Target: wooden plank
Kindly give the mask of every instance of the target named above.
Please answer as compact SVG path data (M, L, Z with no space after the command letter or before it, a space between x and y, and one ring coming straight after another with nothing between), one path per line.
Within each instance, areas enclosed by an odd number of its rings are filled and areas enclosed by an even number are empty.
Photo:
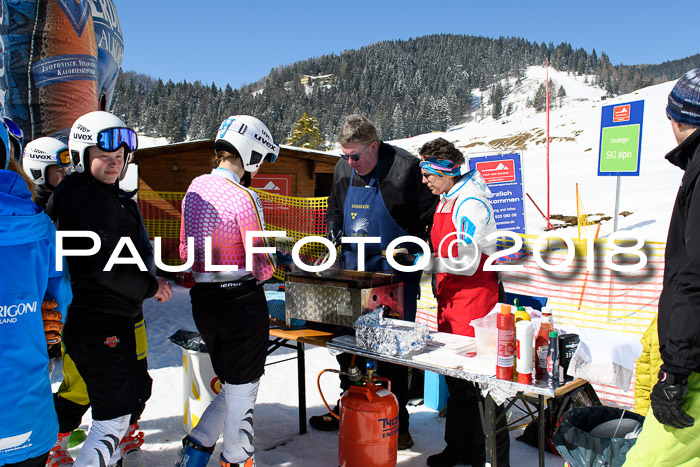
M558 396L566 394L586 384L588 381L581 379L576 379L562 386L558 387L555 391L555 396Z
M302 342L325 347L326 343L333 339L333 338L338 336L332 332L321 329L302 328L300 329L278 328L269 328L270 336L273 337Z

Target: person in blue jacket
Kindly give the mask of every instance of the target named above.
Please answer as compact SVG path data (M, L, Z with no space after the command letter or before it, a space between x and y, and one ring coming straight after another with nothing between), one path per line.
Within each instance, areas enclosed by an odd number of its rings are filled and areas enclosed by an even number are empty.
M57 310L64 313L72 298L67 266L61 272L56 269L56 232L52 221L31 198L31 192L21 175L6 168L11 157L9 136L4 125L0 125L0 257L6 267L0 269L0 381L4 381L0 397L0 466L39 467L45 465L48 454L56 439L58 428L50 382L46 335L42 318L42 304L45 299L56 300Z

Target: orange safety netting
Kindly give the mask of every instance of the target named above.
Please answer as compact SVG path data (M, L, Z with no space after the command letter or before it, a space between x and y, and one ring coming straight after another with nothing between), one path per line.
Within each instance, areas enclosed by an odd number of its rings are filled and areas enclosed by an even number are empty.
M302 238L314 235L325 236L326 230L324 220L327 203L327 198L301 198L282 196L255 189L262 202L266 227L267 231L286 231L286 238L277 240L277 246L283 253L290 253L294 243ZM162 260L165 265L182 265L178 250L179 246L181 207L185 192L158 192L151 190L140 190L138 194L138 203L150 238L160 237L162 242ZM300 252L300 256L305 262L312 263L327 252L321 244L312 242L304 246ZM274 274L277 279L284 279L284 271L279 267Z
M573 241L576 253L571 266L560 272L549 272L542 269L535 261L533 252L537 236L523 235L525 257L517 261L525 267L523 272L504 272L501 276L507 291L522 294L548 297L548 305L552 307L555 325L571 324L579 327L600 329L634 334L640 338L658 312L657 306L663 282L665 243L646 242L641 249L647 258L647 265L637 272L617 272L605 265L605 258L612 250L612 245L605 239L595 239L594 253L591 257L594 271L587 271L588 258L585 240ZM593 384L601 400L626 407L634 407L634 377L631 386L627 392L612 386ZM566 257L566 248L561 241L553 240L548 243L543 241L542 254L548 264L558 264ZM615 263L631 264L637 262L636 253L624 256L617 255L612 258Z
M522 272L501 272L501 278L507 291L520 294L548 297L548 305L552 306L555 323L631 333L641 336L657 312L657 303L662 287L665 244L647 242L642 249L648 259L647 265L639 272L615 272L605 265L604 258L612 249L606 239L595 239L591 262L595 271L587 272L588 258L585 240L572 239L575 246L575 254L570 266L559 272L547 272L536 263L533 252L538 236L522 235L523 247L514 261L502 263L524 265ZM263 204L266 230L286 231L286 238L276 240L276 246L282 253L290 253L295 242L310 235L324 236L326 229L324 221L327 198L301 198L287 197L256 190ZM138 200L150 238L161 237L163 246L162 259L165 264L176 265L182 264L178 255L181 201L185 193L145 191L139 191ZM421 297L418 304L417 320L435 329L437 321L437 305L430 286L430 276L424 275L421 284ZM555 239L541 242L541 255L548 264L557 265L566 258L567 252L564 243ZM633 406L633 388L626 392L612 387L594 385L602 400L626 406ZM301 259L310 264L326 253L325 247L318 243L308 243L300 251ZM512 240L501 240L499 250L512 246ZM275 278L284 279L284 269L277 268ZM614 259L617 264L625 259L618 254Z
M501 273L501 279L507 292L548 298L548 305L552 307L555 325L571 324L579 327L601 329L634 334L641 337L657 313L657 303L662 288L665 244L648 242L641 248L648 260L647 264L640 272L615 272L605 265L605 256L613 250L607 239L596 239L594 243L594 253L591 258L594 270L587 271L587 241L573 239L575 254L571 265L561 272L548 272L537 264L533 253L538 237L533 235L521 235L524 248L500 264L520 265L525 268L520 272L506 271ZM432 293L428 276L424 276L420 286L422 295L419 301L416 321L426 323L432 330L437 328L437 308ZM628 407L634 407L634 378L630 390L626 391L610 386L593 384L602 401ZM547 264L556 265L564 261L567 255L566 247L563 241L555 239L541 242L541 256ZM637 261L635 255L630 255L626 258L616 255L613 259L615 263L627 262L632 263ZM499 250L511 247L514 241L508 239L501 239L498 246Z

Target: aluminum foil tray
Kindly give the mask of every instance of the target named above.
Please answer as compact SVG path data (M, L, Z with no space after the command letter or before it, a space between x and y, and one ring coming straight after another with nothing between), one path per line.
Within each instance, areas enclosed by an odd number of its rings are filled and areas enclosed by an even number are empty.
M380 308L370 313L366 314L358 318L354 326L356 333L356 342L358 347L383 355L405 357L419 353L425 348L429 332L428 327L424 324L385 318L383 316L384 309Z

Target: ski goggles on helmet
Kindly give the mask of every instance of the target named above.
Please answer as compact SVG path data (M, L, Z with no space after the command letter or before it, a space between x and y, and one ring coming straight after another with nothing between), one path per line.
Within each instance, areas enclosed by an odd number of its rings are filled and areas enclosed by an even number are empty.
M110 128L98 132L96 146L103 151L112 152L116 151L119 147L124 146L127 148L128 152L134 152L138 147L138 141L136 133L132 129L123 127L119 128Z
M449 160L433 158L428 158L419 163L419 167L428 173L440 176L452 176L452 177L460 175L461 171L461 167L453 162Z
M4 126L0 124L0 169L7 169L9 162L10 155L9 146L10 142L8 133Z
M252 165L256 165L260 163L264 160L270 162L268 163L272 163L277 159L278 155L274 153L268 153L264 156L260 153L256 151L251 151L251 154L249 164Z
M11 142L15 145L16 155L15 153L15 158L18 162L21 160L23 144L23 131L14 121L7 117L3 117L4 123L10 137Z
M56 152L58 153L56 154L57 160L57 165L60 167L67 167L71 165L71 159L70 152L68 148Z

